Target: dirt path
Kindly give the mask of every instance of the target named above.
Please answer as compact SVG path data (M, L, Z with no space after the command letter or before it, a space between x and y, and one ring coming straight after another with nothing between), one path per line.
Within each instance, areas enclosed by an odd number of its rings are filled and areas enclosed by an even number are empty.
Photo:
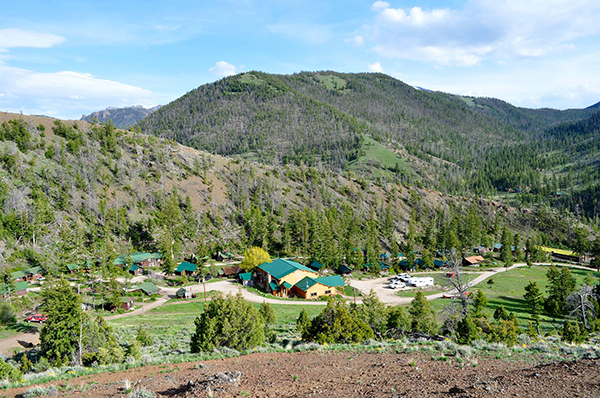
M8 357L11 356L16 348L23 348L23 345L18 342L29 343L35 345L39 344L39 333L37 329L36 331L31 333L27 332L21 332L15 335L8 337L4 339L0 340L0 354Z
M364 294L368 294L372 288L376 293L381 301L389 305L405 305L410 303L414 299L411 297L400 297L396 295L396 290L388 288L390 277L364 280L353 280L349 283L354 287L358 289ZM525 266L527 264L519 263L507 268L498 268L484 271L470 283L472 287L491 277L505 271ZM432 300L442 298L444 294L455 294L456 292L451 290L451 291L444 292L433 294L426 296L428 300Z

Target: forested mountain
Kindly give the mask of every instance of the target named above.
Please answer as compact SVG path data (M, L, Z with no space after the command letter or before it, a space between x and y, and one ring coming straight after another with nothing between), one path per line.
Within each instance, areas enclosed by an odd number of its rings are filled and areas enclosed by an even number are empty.
M199 258L220 250L241 251L251 245L257 245L279 255L302 255L334 266L344 261L361 267L364 261L375 262L381 252L413 247L427 251L492 243L500 239L503 225L513 231L515 242L530 236L548 243L564 244L571 241L580 227L575 220L544 208L525 211L483 199L456 198L428 190L383 180L373 182L303 165L266 166L197 151L169 141L131 131L116 130L112 124L102 125L0 114L0 179L0 253L10 270L39 264L54 272L60 272L64 264L94 259L108 265L115 256L139 250L159 250L174 264L195 252Z
M91 113L92 114L82 116L81 120L84 121L91 122L95 121L101 123L105 123L110 121L118 128L127 128L135 124L159 108L160 106L150 108L146 108L142 106L131 106L133 107L116 108L110 107L104 110Z
M304 164L336 171L350 171L366 178L400 179L405 182L421 184L450 193L461 194L489 194L503 186L516 186L523 180L528 183L541 176L502 182L505 178L496 174L508 174L506 165L498 165L496 160L531 155L546 129L561 123L575 121L591 116L595 109L574 110L528 109L518 108L496 99L463 97L444 93L416 89L384 74L375 73L345 74L333 72L303 73L291 75L274 75L256 72L248 72L199 87L154 113L138 124L146 133L172 139L199 149L228 156L236 155L270 165ZM526 146L525 152L521 153L521 146Z

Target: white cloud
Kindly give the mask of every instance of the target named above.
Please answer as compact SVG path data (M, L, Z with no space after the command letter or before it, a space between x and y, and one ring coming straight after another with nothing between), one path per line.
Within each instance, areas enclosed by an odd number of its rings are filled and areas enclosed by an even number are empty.
M365 41L363 37L360 35L358 35L354 37L349 39L344 40L345 42L350 43L354 46L356 47L360 47L365 45Z
M238 69L237 67L224 61L220 61L216 63L214 67L210 68L208 71L213 74L220 78L229 76L234 75L237 73Z
M371 10L375 11L379 11L390 7L391 6L390 3L383 1L377 1L373 3L371 7Z
M369 64L368 66L369 72L375 72L384 73L384 71L380 63L381 62L376 62L372 64Z
M3 89L5 96L0 97L0 109L16 112L21 110L26 113L55 115L66 118L79 118L82 109L87 112L106 108L107 105L120 106L126 106L139 103L149 105L157 102L157 96L150 91L137 87L110 80L100 79L89 74L70 71L64 71L53 73L41 73L0 64L0 85Z
M431 62L441 65L470 66L476 65L487 59L499 60L543 57L555 53L573 51L578 49L573 41L579 38L594 36L600 33L600 3L596 0L532 0L525 2L521 0L470 0L462 9L425 9L414 7L409 9L393 8L384 2L375 2L371 8L378 12L371 23L363 29L365 38L372 43L374 52L387 57Z
M40 33L33 31L29 31L16 28L9 28L7 29L0 29L0 51L4 50L5 51L10 48L24 47L39 48L48 48L60 44L65 41L64 37L52 34Z

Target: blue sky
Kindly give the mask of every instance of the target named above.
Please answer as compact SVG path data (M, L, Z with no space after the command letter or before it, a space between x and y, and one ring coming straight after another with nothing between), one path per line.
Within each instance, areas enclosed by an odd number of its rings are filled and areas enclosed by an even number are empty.
M232 74L252 70L286 74L303 71L332 70L343 72L384 72L414 86L466 95L497 97L519 106L530 107L574 108L585 107L600 101L600 1L583 0L375 1L224 0L220 1L30 1L4 2L0 20L0 110L72 118L111 106L166 104L199 86Z

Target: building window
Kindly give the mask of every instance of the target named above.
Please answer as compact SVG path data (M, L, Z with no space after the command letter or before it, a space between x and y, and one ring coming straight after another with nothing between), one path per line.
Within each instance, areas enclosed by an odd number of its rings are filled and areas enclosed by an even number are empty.
M312 292L310 296L312 297L316 297L317 295L316 291L315 293L314 291L313 294Z
M331 294L331 290L327 290L326 289L325 294Z

